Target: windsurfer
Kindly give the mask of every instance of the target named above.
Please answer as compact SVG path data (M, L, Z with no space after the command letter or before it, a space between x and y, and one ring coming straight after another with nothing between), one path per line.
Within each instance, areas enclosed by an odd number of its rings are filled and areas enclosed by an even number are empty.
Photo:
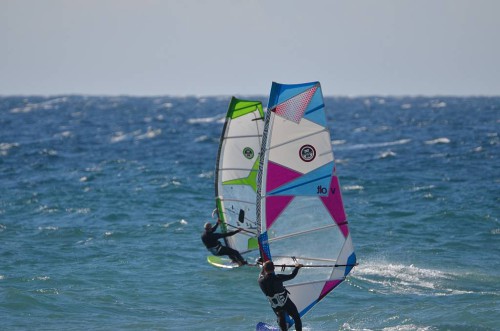
M246 262L238 251L229 247L222 245L219 241L219 239L231 236L240 233L241 229L229 232L223 233L215 233L220 223L219 219L214 227L210 222L205 223L204 228L205 230L200 238L208 250L213 254L217 256L226 255L235 263L239 265L243 265L248 263Z
M300 331L302 330L302 324L300 316L296 306L288 296L288 292L283 285L283 282L293 279L297 275L298 271L302 266L301 264L296 264L294 269L291 274L274 274L274 265L272 261L266 261L264 264L258 280L261 291L265 294L269 301L273 310L278 318L278 323L282 331L283 330L288 330L288 326L286 320L286 313L293 318L295 326L295 330Z

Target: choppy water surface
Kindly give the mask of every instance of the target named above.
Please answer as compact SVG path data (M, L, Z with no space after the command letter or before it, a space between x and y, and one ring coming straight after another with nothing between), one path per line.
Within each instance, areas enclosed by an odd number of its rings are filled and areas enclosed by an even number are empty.
M258 271L249 267L229 271L216 269L205 263L206 253L199 238L203 223L209 219L214 205L213 172L219 136L230 97L103 97L65 96L57 97L0 97L0 306L2 330L252 330L258 321L274 322L274 316L256 282ZM500 98L392 97L329 98L325 99L345 206L359 262L349 279L304 318L305 330L496 330L500 324L499 286L500 282Z

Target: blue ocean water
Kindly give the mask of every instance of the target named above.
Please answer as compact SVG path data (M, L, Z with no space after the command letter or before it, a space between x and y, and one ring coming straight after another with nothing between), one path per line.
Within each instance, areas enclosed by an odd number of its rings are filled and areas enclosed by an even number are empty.
M230 97L89 97L85 96L25 97L0 97L0 330L253 330L258 321L273 323L275 318L256 281L258 270L248 267L231 270L216 269L205 262L207 253L200 242L201 229L214 208L214 168L218 142ZM345 282L302 319L306 330L500 330L500 97L372 97L326 97L325 101L345 206L359 263ZM265 95L256 98L267 104Z

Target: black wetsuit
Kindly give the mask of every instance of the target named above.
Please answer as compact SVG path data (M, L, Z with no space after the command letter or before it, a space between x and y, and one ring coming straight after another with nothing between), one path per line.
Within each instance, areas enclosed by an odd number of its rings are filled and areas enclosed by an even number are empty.
M216 225L209 230L205 230L202 235L201 238L205 246L209 250L215 255L219 256L226 255L234 262L242 264L246 264L246 262L237 250L225 246L220 243L219 240L220 239L231 236L241 231L237 230L225 233L215 233L215 232L219 224L218 222Z
M288 328L286 321L286 313L291 316L294 321L296 330L298 331L302 330L302 325L299 313L296 306L288 296L288 292L283 285L283 282L293 279L297 275L299 268L295 268L292 273L288 275L284 274L266 273L263 269L260 275L258 281L261 289L268 299L273 309L278 318L278 322L280 326L281 330L287 330Z

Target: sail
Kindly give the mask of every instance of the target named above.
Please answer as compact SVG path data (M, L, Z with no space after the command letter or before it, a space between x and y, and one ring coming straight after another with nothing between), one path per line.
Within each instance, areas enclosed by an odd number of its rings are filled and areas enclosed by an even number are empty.
M289 85L273 83L270 95L263 136L257 198L257 215L260 251L264 261L272 260L277 268L283 264L291 267L296 262L304 265L295 278L285 284L290 296L302 316L344 280L356 262L356 258L353 247L341 196L339 181L335 173L335 167L330 135L327 124L321 87L319 81L310 83Z
M243 253L258 249L256 216L256 206L257 176L259 164L259 157L264 120L264 115L261 102L242 100L233 97L229 105L223 130L221 135L216 166L215 192L218 217L222 221L221 228L223 232L234 231L237 227L245 230L233 236L225 238L226 245Z

